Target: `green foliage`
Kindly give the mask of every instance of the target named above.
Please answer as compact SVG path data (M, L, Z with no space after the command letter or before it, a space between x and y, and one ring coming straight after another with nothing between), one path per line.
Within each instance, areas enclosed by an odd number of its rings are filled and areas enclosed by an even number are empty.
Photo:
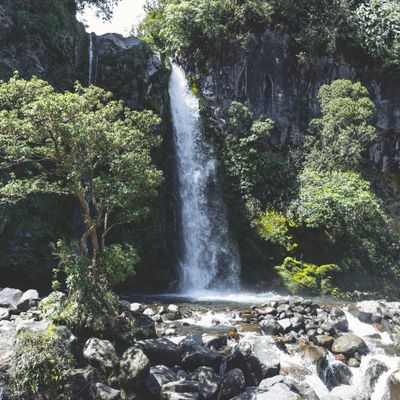
M309 294L335 294L338 290L332 286L332 278L334 274L340 271L338 266L334 264L328 264L319 266L294 259L290 257L286 257L282 265L275 267L283 281L286 288L292 293L296 293L301 292Z
M300 222L311 228L323 228L329 231L352 231L356 234L375 231L380 227L385 227L388 221L383 209L382 202L372 193L369 182L365 181L358 173L333 171L329 172L319 172L305 169L299 177L300 188L298 198L291 204L291 210Z
M120 0L76 0L76 3L79 11L83 10L85 6L91 6L96 8L97 10L98 15L102 16L104 18L103 19L107 20L111 19L113 12L113 8L118 4Z
M93 86L85 88L77 84L74 92L56 93L50 85L36 78L29 81L22 80L16 75L8 83L0 81L0 165L7 177L7 181L0 189L0 198L3 203L13 204L37 194L52 194L74 200L81 210L86 229L80 241L80 252L91 265L94 282L99 281L101 274L108 275L100 270L102 253L105 249L107 236L117 226L134 222L145 216L149 211L148 202L157 195L157 188L161 180L161 172L153 166L150 151L161 142L156 133L160 119L149 111L137 112L124 107L123 103L111 100L111 94ZM122 251L114 248L114 255L122 259ZM111 259L105 254L105 259Z
M294 250L298 245L297 243L294 243L293 238L289 233L290 228L295 227L295 223L283 214L283 213L272 210L266 210L255 222L259 233L261 237L270 242L282 246L286 251L290 252Z
M170 54L177 49L196 51L199 56L217 52L221 49L226 41L238 43L243 43L245 37L249 30L259 33L271 18L272 9L268 1L244 0L203 0L199 1L189 0L182 1L172 0L160 0L148 3L146 8L147 14L144 20L138 27L138 35L151 44L156 46L162 51Z
M26 400L35 399L39 400L70 399L71 395L68 390L69 375L73 366L73 359L68 339L62 329L51 325L47 330L38 332L26 329L21 331L17 336L14 346L15 353L12 362L11 374L12 380L13 399Z
M312 150L306 161L311 168L318 169L353 169L360 165L363 153L377 136L376 128L371 124L375 113L375 105L368 96L368 90L359 83L353 83L348 80L335 80L329 85L323 85L319 92L318 98L320 102L322 111L322 117L312 121L311 125L316 129L319 135L317 144Z
M382 60L385 64L399 66L400 64L400 5L397 1L389 0L368 0L360 3L352 15L351 21L355 34L355 39L364 49L369 54L377 60Z

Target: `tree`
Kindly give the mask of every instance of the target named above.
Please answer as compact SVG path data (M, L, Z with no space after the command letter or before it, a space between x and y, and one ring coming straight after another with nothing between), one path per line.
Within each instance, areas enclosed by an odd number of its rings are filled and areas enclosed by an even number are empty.
M74 92L56 93L49 84L36 78L26 81L16 75L7 82L0 81L0 168L9 177L0 190L0 202L13 204L32 195L49 193L74 199L80 208L86 228L79 241L80 256L90 264L93 285L97 285L100 279L105 277L107 268L102 268L102 261L110 258L110 252L119 260L123 259L120 246L107 249L107 239L111 231L119 225L130 223L147 214L148 199L157 194L157 189L162 177L161 173L152 163L150 150L161 142L156 132L160 119L149 111L137 112L126 108L121 101L112 101L112 94L96 87L83 88L80 84L76 84Z
M316 131L318 135L316 143L306 161L308 166L315 169L334 169L347 170L357 168L361 161L363 153L377 136L376 128L371 124L375 113L375 106L368 94L368 90L359 83L353 83L348 80L334 80L331 84L321 86L318 97L321 105L322 117L312 120L311 125Z
M83 10L86 5L95 7L98 11L98 14L102 16L103 18L107 20L111 18L112 17L113 9L119 2L121 0L76 0L76 3L79 11Z

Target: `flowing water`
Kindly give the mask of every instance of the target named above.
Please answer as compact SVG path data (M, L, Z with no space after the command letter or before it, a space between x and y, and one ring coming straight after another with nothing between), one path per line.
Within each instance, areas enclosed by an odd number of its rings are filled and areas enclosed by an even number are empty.
M88 69L88 83L90 86L93 82L93 39L93 35L91 32L89 35L89 47L88 58L89 62Z
M174 141L180 205L180 235L182 247L179 257L179 271L180 275L179 286L180 292L189 294L198 293L218 288L219 293L226 291L236 291L239 286L240 263L237 249L230 237L224 204L218 192L217 169L217 163L212 144L207 139L201 127L199 113L199 102L189 86L183 68L173 63L169 86L169 90L174 131Z

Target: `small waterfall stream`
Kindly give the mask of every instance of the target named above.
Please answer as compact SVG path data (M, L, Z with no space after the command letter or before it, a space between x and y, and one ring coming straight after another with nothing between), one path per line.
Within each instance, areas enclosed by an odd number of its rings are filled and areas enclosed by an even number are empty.
M202 131L200 124L198 99L192 92L188 84L184 70L173 62L169 85L176 157L180 204L180 221L182 249L179 259L180 279L179 290L184 293L194 293L218 288L218 292L238 289L239 285L240 263L237 248L230 238L228 227L225 207L218 192L217 171L217 164L213 147Z
M91 85L93 82L93 60L94 56L93 47L93 35L91 32L89 35L89 47L88 58L89 62L88 69L88 85Z

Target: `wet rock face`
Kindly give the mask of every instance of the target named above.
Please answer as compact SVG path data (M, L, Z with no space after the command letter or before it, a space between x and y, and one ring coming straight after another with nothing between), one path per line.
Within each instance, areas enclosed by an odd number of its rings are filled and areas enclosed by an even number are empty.
M92 83L97 85L110 91L123 100L131 107L137 109L154 109L162 115L165 111L165 106L168 102L166 90L168 74L160 58L154 54L150 47L142 41L133 36L127 37L117 34L109 33L101 36L92 35L93 45Z
M319 112L317 97L320 86L335 79L349 79L355 81L360 80L368 89L377 106L377 125L383 132L394 132L392 138L382 137L371 150L371 161L375 163L382 169L387 169L392 165L398 163L399 152L393 155L393 150L398 149L399 139L395 137L400 131L400 101L397 95L400 89L400 77L382 73L379 69L360 64L339 51L332 57L312 57L308 67L299 65L295 54L290 50L290 36L286 32L266 30L260 39L253 37L249 38L246 49L232 46L217 59L210 59L207 64L205 74L200 74L199 87L212 109L215 118L221 127L225 127L227 116L226 112L233 100L241 101L250 104L256 116L264 115L274 120L279 132L273 135L272 140L275 145L282 145L290 139L296 141L307 126L309 117Z
M88 41L84 26L76 21L76 11L75 2L71 0L61 0L56 4L45 2L24 2L24 12L19 13L21 5L19 2L1 2L0 7L0 79L8 79L15 71L19 71L23 77L29 78L34 75L47 80L59 89L70 88L76 79L82 81L86 73ZM39 21L45 17L48 23L42 25L32 21Z

